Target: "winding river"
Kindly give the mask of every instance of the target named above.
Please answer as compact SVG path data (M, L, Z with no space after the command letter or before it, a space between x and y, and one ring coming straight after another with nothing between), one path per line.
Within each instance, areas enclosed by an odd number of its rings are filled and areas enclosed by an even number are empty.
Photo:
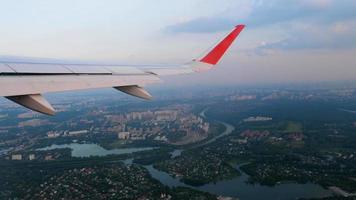
M300 198L321 198L331 196L333 193L325 189L318 185L310 183L305 184L287 183L277 185L273 187L258 185L260 184L248 184L247 181L249 176L241 171L242 175L239 177L230 180L220 181L216 183L212 183L197 187L190 186L182 182L178 179L171 176L165 172L156 169L151 165L149 165L144 167L148 170L152 177L158 180L163 184L170 187L175 187L182 186L191 188L202 191L207 192L221 196L225 196L238 198L241 200L264 200L268 199L279 200L294 200Z
M220 134L212 138L207 141L200 144L196 145L191 148L194 148L200 147L214 142L220 138L221 138L232 133L235 129L236 128L232 125L225 122L219 121L216 122L220 123L225 126L225 130ZM199 117L200 116L203 118L207 118L206 116L206 112L210 109L208 108L205 109L199 113Z
M289 183L284 183L271 187L258 184L251 184L247 183L249 176L241 170L239 170L240 165L235 167L243 174L241 176L228 180L220 181L216 183L212 183L197 187L190 186L171 176L167 173L154 168L151 164L144 167L148 170L152 177L158 180L163 184L170 187L174 187L181 186L188 187L222 196L236 197L242 200L264 200L268 199L281 200L294 200L300 198L321 198L331 196L332 192L323 188L318 185L310 183L305 184ZM192 147L193 148L200 147L211 143L224 136L231 134L235 130L234 126L225 122L222 122L218 121L225 126L225 130L217 136L203 143ZM180 149L176 149L171 154L173 158L180 156L184 150ZM200 113L200 116L206 118L206 114L207 108Z
M152 177L158 180L163 184L169 187L174 187L181 186L193 188L197 190L203 191L219 195L239 198L241 200L263 200L267 199L282 200L294 200L300 198L320 198L333 195L330 191L325 189L318 185L310 183L306 184L285 183L272 187L264 186L257 184L253 185L247 183L249 176L241 171L242 175L233 179L221 181L197 187L190 186L185 184L178 179L171 176L165 172L156 169L151 165L144 166L149 172ZM37 150L48 150L62 148L72 148L72 157L104 156L114 154L124 154L142 151L152 150L152 147L144 148L126 148L107 150L96 144L85 144L71 143L73 144L53 145ZM191 147L194 148L209 144L220 138L230 134L235 130L234 126L225 122L220 122L225 126L225 130L220 134L205 142ZM180 156L184 150L180 149L176 149L171 153L172 158ZM204 109L200 114L200 116L206 118L205 114L208 109ZM132 164L132 159L123 160L125 164ZM236 169L240 169L238 165Z

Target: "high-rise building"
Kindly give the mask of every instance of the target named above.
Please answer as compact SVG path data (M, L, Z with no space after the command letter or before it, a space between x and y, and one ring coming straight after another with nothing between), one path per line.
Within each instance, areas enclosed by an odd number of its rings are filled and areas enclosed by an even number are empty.
M35 154L30 154L28 158L30 160L34 160L35 158Z
M128 132L121 132L119 133L118 134L118 138L120 139L124 139L125 140L130 139L130 133Z
M13 159L11 160L22 160L22 155L20 154L13 154L11 158Z

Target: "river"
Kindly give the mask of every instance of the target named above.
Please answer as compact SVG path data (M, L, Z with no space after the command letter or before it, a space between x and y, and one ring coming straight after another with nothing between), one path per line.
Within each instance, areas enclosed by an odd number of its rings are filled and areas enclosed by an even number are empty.
M320 198L333 195L331 191L325 189L318 185L310 183L305 184L287 183L280 184L273 187L259 185L259 184L252 185L247 183L249 176L241 171L242 175L233 179L221 181L197 187L190 186L185 184L178 179L171 176L165 172L156 169L151 165L144 166L148 171L152 177L158 180L163 184L170 187L184 186L211 193L224 196L235 197L244 200L263 200L267 199L282 200L294 200L300 198ZM115 154L126 154L141 151L145 151L154 149L153 147L137 148L126 148L107 150L96 144L86 144L70 143L72 144L57 145L53 145L37 150L48 150L62 148L72 148L72 157L105 156ZM193 146L192 148L200 147L213 142L220 138L232 133L235 129L235 127L225 122L220 122L225 126L225 130L217 136L203 143ZM180 156L184 150L180 149L176 149L171 154L173 158ZM123 160L125 164L132 164L132 159ZM205 112L209 109L205 109L199 115L205 118Z
M289 183L280 184L273 187L258 185L260 184L251 184L247 183L249 176L241 171L242 175L236 178L230 180L220 181L214 184L214 183L203 185L204 186L195 187L185 184L178 179L171 176L165 172L156 169L151 165L149 165L144 167L148 170L152 177L158 180L163 184L167 186L172 187L182 186L191 188L202 191L207 192L218 195L238 198L241 200L264 200L268 199L279 200L294 200L300 198L320 198L327 197L332 195L331 191L325 189L318 185L310 183L305 184Z
M341 111L348 112L349 113L356 114L356 111L352 110L344 109L338 109Z
M280 184L272 187L268 186L263 186L259 184L251 184L247 183L249 176L241 170L239 170L239 166L236 167L242 174L241 176L228 180L220 181L216 183L212 183L197 187L190 186L182 182L177 178L172 177L167 173L156 169L151 165L149 165L144 167L148 170L152 177L158 180L163 184L170 187L184 186L211 193L224 196L235 197L244 200L263 200L267 199L282 200L294 200L298 198L321 198L331 196L332 192L323 188L316 184L309 183L305 184L287 183ZM235 129L234 125L218 121L225 126L225 130L217 136L203 143L193 146L192 148L200 147L211 143L224 136L231 134ZM184 150L180 149L176 149L171 154L173 158L180 156ZM202 117L206 118L206 114L207 108L202 111L199 115Z
M235 127L230 124L220 121L216 121L219 123L223 124L225 126L225 130L220 134L212 138L207 141L197 145L196 145L191 148L195 148L199 147L204 146L213 142L220 138L221 138L232 133L235 129ZM210 109L208 108L210 107L206 108L198 114L203 118L207 118L206 116L206 112Z

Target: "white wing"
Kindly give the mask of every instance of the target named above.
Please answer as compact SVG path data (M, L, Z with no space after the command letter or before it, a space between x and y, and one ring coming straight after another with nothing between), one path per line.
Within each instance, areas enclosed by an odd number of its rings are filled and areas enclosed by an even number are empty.
M204 57L200 59L178 67L142 67L142 68L127 66L99 65L58 64L36 63L16 63L0 62L0 96L3 96L30 109L46 114L53 115L55 111L49 103L42 97L42 93L84 89L112 87L128 94L146 99L150 99L151 95L140 86L161 81L159 76L183 74L186 74L208 70L217 64L226 51L243 29L245 25L239 25Z

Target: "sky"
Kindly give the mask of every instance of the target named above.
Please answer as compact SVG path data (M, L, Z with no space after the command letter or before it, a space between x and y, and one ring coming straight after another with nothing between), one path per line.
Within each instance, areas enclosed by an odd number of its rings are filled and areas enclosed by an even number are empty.
M169 0L104 0L100 1L96 0L0 0L0 60L19 57L55 58L55 59L132 64L176 64L185 63L201 56L238 24L245 24L246 28L217 68L206 73L186 76L165 78L165 86L176 85L180 86L219 85L232 85L295 82L333 81L342 80L356 80L356 0Z

